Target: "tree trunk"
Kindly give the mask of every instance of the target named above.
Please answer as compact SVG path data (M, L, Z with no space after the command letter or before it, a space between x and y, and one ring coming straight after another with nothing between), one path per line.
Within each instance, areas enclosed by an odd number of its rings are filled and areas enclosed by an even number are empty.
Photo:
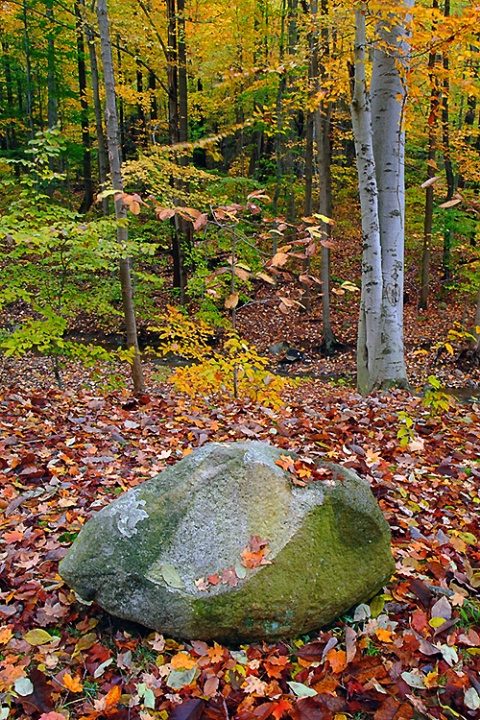
M424 225L424 234L421 273L421 289L418 308L426 311L428 303L429 280L431 253L434 198L434 185L429 185L426 189ZM436 139L439 101L438 77L435 71L436 59L436 53L433 49L429 55L428 65L431 88L430 99L430 111L428 121L427 180L435 176ZM438 0L432 0L432 9L438 9Z
M115 209L117 221L117 238L122 252L127 247L128 233L126 223L126 209L120 194L123 190L123 183L121 169L121 163L118 146L118 124L114 75L107 6L106 0L97 0L97 13L101 43L101 52L103 68L105 91L105 115L107 131L107 139L111 176L114 189L120 191L115 200ZM128 347L132 352L132 376L135 392L140 393L144 391L144 382L138 342L131 275L131 260L127 257L123 257L120 261L120 278Z
M167 0L168 36L167 61L169 136L171 144L175 145L180 142L186 142L188 138L187 87L186 64L185 29L184 18L177 19L180 8L184 11L182 0ZM187 274L186 270L185 251L190 241L191 226L187 226L187 221L176 214L172 220L173 232L172 243L173 265L173 286L179 290L179 301L181 305L186 305ZM186 161L184 151L174 152L178 165L184 165ZM172 185L174 189L180 189L178 180L172 179ZM178 205L178 198L174 198L174 202Z
M444 75L442 97L442 111L441 115L442 125L442 139L444 162L447 184L447 195L445 199L447 202L453 198L454 190L454 174L450 151L449 114L449 108L448 104L450 88L449 85L449 64L448 51L444 51L442 60ZM446 220L444 231L443 262L443 278L446 283L450 282L452 278L452 262L451 257L453 233L451 225L451 212L447 208ZM445 0L444 11L445 18L450 16L450 0Z
M6 149L10 151L15 149L17 146L15 127L12 115L14 111L14 100L12 76L8 44L3 39L1 43L2 49L5 74L5 81L7 102L7 106L10 116L6 130ZM16 173L18 173L18 165L14 165Z
M25 82L26 102L26 115L27 115L31 138L34 138L33 100L32 73L31 61L30 42L29 31L27 17L27 4L26 0L23 0L23 16L23 34L25 53L26 83Z
M91 167L91 143L88 114L89 109L88 104L84 37L82 17L79 1L74 4L75 15L77 19L76 25L77 37L77 60L80 104L83 153L83 166L84 196L78 212L82 214L86 213L94 203L94 194Z
M373 390L393 386L407 386L403 339L404 169L404 133L402 127L402 116L406 93L403 74L407 60L408 46L402 38L405 34L405 19L399 17L397 21L390 17L379 19L378 33L383 45L375 49L370 93L367 88L365 65L366 33L366 5L362 4L356 12L355 69L352 115L362 216L363 255L362 260L362 285L357 352L357 384L361 394L367 394ZM404 0L404 9L412 6L414 0ZM393 26L386 29L385 20Z
M58 107L57 86L55 74L55 55L54 32L54 23L53 0L48 0L45 13L49 20L49 27L47 37L47 87L48 91L47 112L47 124L49 129L54 128L58 121Z
M319 213L328 218L332 218L333 210L331 172L331 125L332 103L321 101L316 113L316 135L319 182ZM322 346L326 353L331 353L336 341L331 324L330 289L330 249L322 244L321 253L322 306L322 319L323 331ZM328 21L328 0L321 0L321 8L323 21L321 30L320 57L324 58L330 55ZM327 73L323 62L317 61L319 88L327 79ZM331 225L320 220L320 225L324 241L331 238Z
M100 98L100 86L96 51L93 31L87 22L85 25L85 34L89 50L91 79L94 105L97 146L98 162L99 185L101 191L105 190L107 186L108 174L108 161L105 136L103 124L101 103ZM102 198L102 211L104 215L109 215L109 201L107 197ZM82 7L85 7L85 0L81 0Z

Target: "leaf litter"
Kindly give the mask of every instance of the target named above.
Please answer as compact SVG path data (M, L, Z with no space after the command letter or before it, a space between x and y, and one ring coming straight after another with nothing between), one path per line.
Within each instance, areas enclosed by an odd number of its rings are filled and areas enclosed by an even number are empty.
M173 395L170 385L151 383L152 393L134 401L126 390L100 392L83 371L74 364L66 368L77 391L43 387L41 378L6 384L0 395L0 523L0 718L115 720L160 718L257 720L275 718L342 720L361 717L375 720L480 718L480 528L480 407L474 403L465 408L453 403L435 415L416 397L399 390L363 398L350 389L312 380L291 390L281 411L241 402L212 407L207 398L192 400ZM397 572L381 594L338 619L332 626L292 641L231 648L199 641L181 642L111 618L96 605L81 605L58 575L58 564L90 515L129 488L148 479L196 448L203 433L212 442L243 440L246 426L250 437L273 443L284 451L284 463L297 484L329 480L311 461L332 461L353 469L368 481L390 525ZM235 565L220 576L199 579L203 586L241 583L243 572L268 562L268 538L252 537ZM407 445L398 438L400 412L412 418L412 434Z

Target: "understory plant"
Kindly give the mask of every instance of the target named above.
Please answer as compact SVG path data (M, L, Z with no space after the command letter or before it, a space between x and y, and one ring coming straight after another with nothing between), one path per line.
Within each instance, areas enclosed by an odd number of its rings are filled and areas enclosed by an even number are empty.
M214 329L200 319L187 317L177 308L169 307L167 315L163 316L159 325L149 328L154 332L158 333L161 345L160 349L155 351L162 358L172 353L182 356L190 364L175 369L169 379L177 390L191 397L202 395L214 400L220 398L246 399L274 408L282 407L282 394L285 389L298 381L274 375L268 368L268 359L260 354L233 329L224 331L221 339L215 347L216 338Z

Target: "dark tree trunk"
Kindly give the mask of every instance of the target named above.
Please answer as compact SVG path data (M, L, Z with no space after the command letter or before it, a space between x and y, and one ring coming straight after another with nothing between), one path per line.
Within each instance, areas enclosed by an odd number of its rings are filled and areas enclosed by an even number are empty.
M81 117L82 138L83 152L83 168L84 196L78 212L82 214L86 213L94 203L94 193L92 177L91 160L91 140L89 127L87 89L84 36L81 9L79 3L75 1L75 13L77 20L76 24L77 38L77 60Z
M418 308L426 311L428 304L429 279L431 254L434 195L434 185L429 185L426 189L424 225L424 234L421 273L421 289ZM432 51L429 55L428 65L431 88L430 99L430 112L428 122L427 180L435 176L436 139L439 104L439 91L437 74L435 70L436 62L436 52ZM432 6L434 10L438 9L438 0L432 0Z
M100 88L98 67L94 36L92 28L85 22L85 34L89 51L91 80L94 105L96 134L97 144L99 184L101 192L107 188L108 173L109 171L105 136L103 124L102 111L100 97ZM107 197L102 198L102 211L105 216L109 213L109 201ZM81 0L82 7L85 7L85 0Z
M27 1L23 0L23 16L23 34L25 53L25 66L26 76L25 80L26 106L26 112L31 138L34 138L33 100L32 72L29 31L27 17Z
M442 110L441 114L442 128L442 139L444 162L447 184L447 194L446 201L453 199L455 185L453 167L450 150L449 111L449 107L448 103L450 90L448 73L449 71L449 59L446 51L443 55L443 64L444 76L442 98ZM452 262L451 255L452 249L453 231L448 220L451 216L450 212L447 208L447 221L444 231L443 262L443 278L446 283L450 282L452 278ZM445 18L450 16L450 0L445 0L444 11Z
M167 0L168 36L167 62L168 98L168 109L170 142L174 146L181 142L186 142L188 138L187 87L186 62L185 27L183 14L184 10L183 0ZM179 290L179 301L182 306L186 303L187 276L185 254L191 238L191 225L177 214L172 219L173 286ZM186 165L185 150L177 150L173 151L178 165ZM183 189L179 180L172 179L173 188L179 190ZM174 198L175 204L179 204L178 198Z
M120 194L123 190L123 184L121 168L121 161L118 146L118 135L119 135L114 75L107 6L106 0L97 0L97 13L101 42L101 50L105 90L105 99L106 105L105 112L108 150L113 188L120 191L115 200L115 209L117 221L117 239L121 248L125 248L128 241L128 230L125 222L126 216L126 209ZM140 393L144 391L144 382L136 326L136 319L133 298L133 286L131 276L131 262L129 258L121 258L120 263L120 278L128 347L132 352L132 376L135 392Z

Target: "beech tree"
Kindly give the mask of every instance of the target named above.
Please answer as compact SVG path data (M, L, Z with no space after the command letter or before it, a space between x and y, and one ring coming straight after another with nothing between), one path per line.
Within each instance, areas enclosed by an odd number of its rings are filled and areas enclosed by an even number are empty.
M404 226L404 164L405 138L403 126L403 115L407 92L406 77L409 49L406 37L407 14L414 0L405 0L381 11L378 18L370 89L367 84L366 67L366 3L358 3L356 10L356 27L353 77L352 120L357 160L357 166L362 222L362 285L357 346L357 386L362 394L391 386L407 386L403 336Z

